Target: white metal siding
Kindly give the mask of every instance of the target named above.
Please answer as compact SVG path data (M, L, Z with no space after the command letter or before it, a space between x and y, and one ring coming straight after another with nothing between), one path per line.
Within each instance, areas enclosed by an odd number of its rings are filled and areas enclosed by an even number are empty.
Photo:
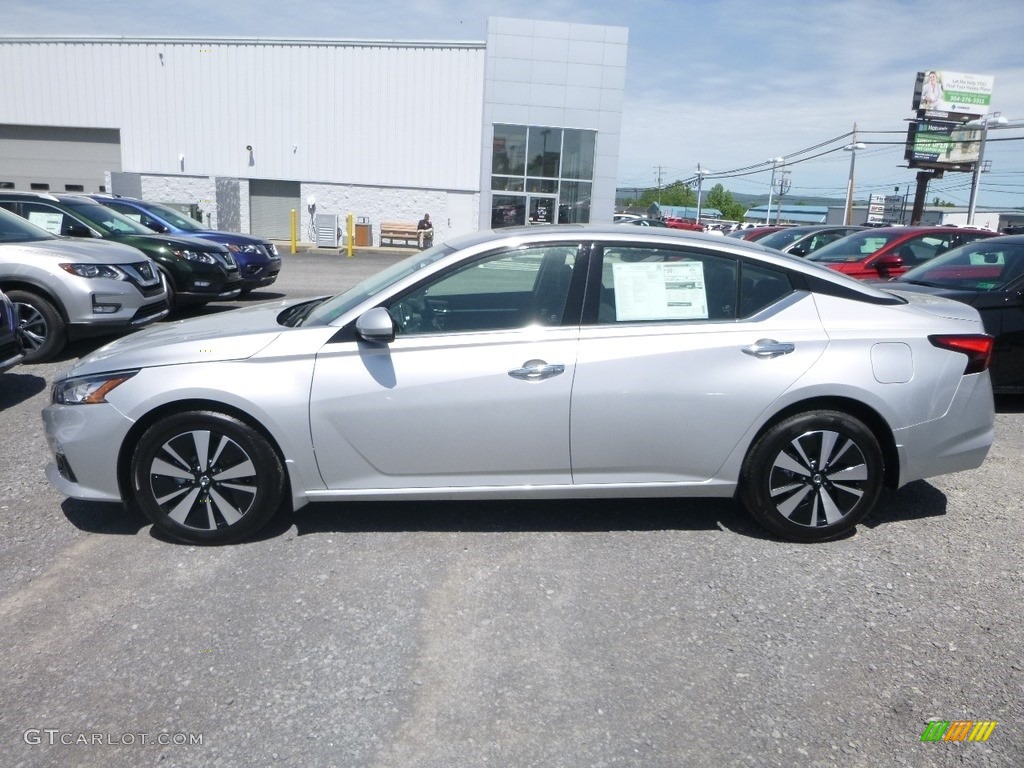
M133 172L222 176L258 179L279 178L336 183L456 190L478 190L485 52L483 44L409 44L309 41L223 40L208 42L172 39L0 39L0 123L120 129L123 169Z

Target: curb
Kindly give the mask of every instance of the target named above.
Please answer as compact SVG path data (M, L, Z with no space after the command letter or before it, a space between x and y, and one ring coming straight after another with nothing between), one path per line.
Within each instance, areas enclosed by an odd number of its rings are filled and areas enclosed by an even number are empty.
M353 256L366 255L407 256L419 252L419 248L411 247L386 247L353 247ZM347 247L329 248L318 247L312 243L296 243L296 254L320 255L335 257L347 257ZM272 241L277 248L280 255L283 259L292 254L290 241Z

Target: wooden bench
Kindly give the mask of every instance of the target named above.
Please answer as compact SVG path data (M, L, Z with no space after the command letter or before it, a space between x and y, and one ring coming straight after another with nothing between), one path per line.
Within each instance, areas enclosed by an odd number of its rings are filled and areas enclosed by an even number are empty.
M411 224L396 222L382 222L380 225L380 245L383 246L386 240L393 244L397 241L401 241L406 245L412 244L419 247L419 234L416 224Z

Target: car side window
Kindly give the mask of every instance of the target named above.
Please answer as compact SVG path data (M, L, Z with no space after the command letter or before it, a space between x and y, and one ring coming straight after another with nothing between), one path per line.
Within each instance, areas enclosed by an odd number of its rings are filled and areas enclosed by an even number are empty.
M605 248L602 258L602 277L597 322L601 324L732 319L736 317L736 306L738 265L735 259L669 247L612 245Z
M109 202L104 202L103 205L139 223L149 227L151 218L129 206L117 203Z
M951 248L951 236L922 235L909 240L898 248L897 254L903 259L903 266L912 267L930 260L936 256Z
M579 251L578 247L560 245L526 248L499 252L462 266L410 291L388 305L398 336L437 333L457 333L515 329L535 325L558 326L562 320Z
M83 225L72 217L59 210L45 204L27 201L22 204L23 216L30 222L42 228L55 235L71 236L80 235Z
M788 275L784 272L748 262L743 262L741 270L739 309L739 317L746 318L766 308L792 292L793 287Z

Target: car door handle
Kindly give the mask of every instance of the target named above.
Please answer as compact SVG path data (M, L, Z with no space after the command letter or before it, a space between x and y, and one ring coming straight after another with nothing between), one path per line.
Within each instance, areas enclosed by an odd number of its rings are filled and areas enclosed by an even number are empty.
M787 342L778 342L772 339L761 339L754 343L742 348L742 352L760 359L769 359L791 353L795 350L795 344Z
M535 359L524 363L522 367L508 371L508 375L513 378L530 381L538 381L562 374L566 367L562 364L548 364L544 361Z

